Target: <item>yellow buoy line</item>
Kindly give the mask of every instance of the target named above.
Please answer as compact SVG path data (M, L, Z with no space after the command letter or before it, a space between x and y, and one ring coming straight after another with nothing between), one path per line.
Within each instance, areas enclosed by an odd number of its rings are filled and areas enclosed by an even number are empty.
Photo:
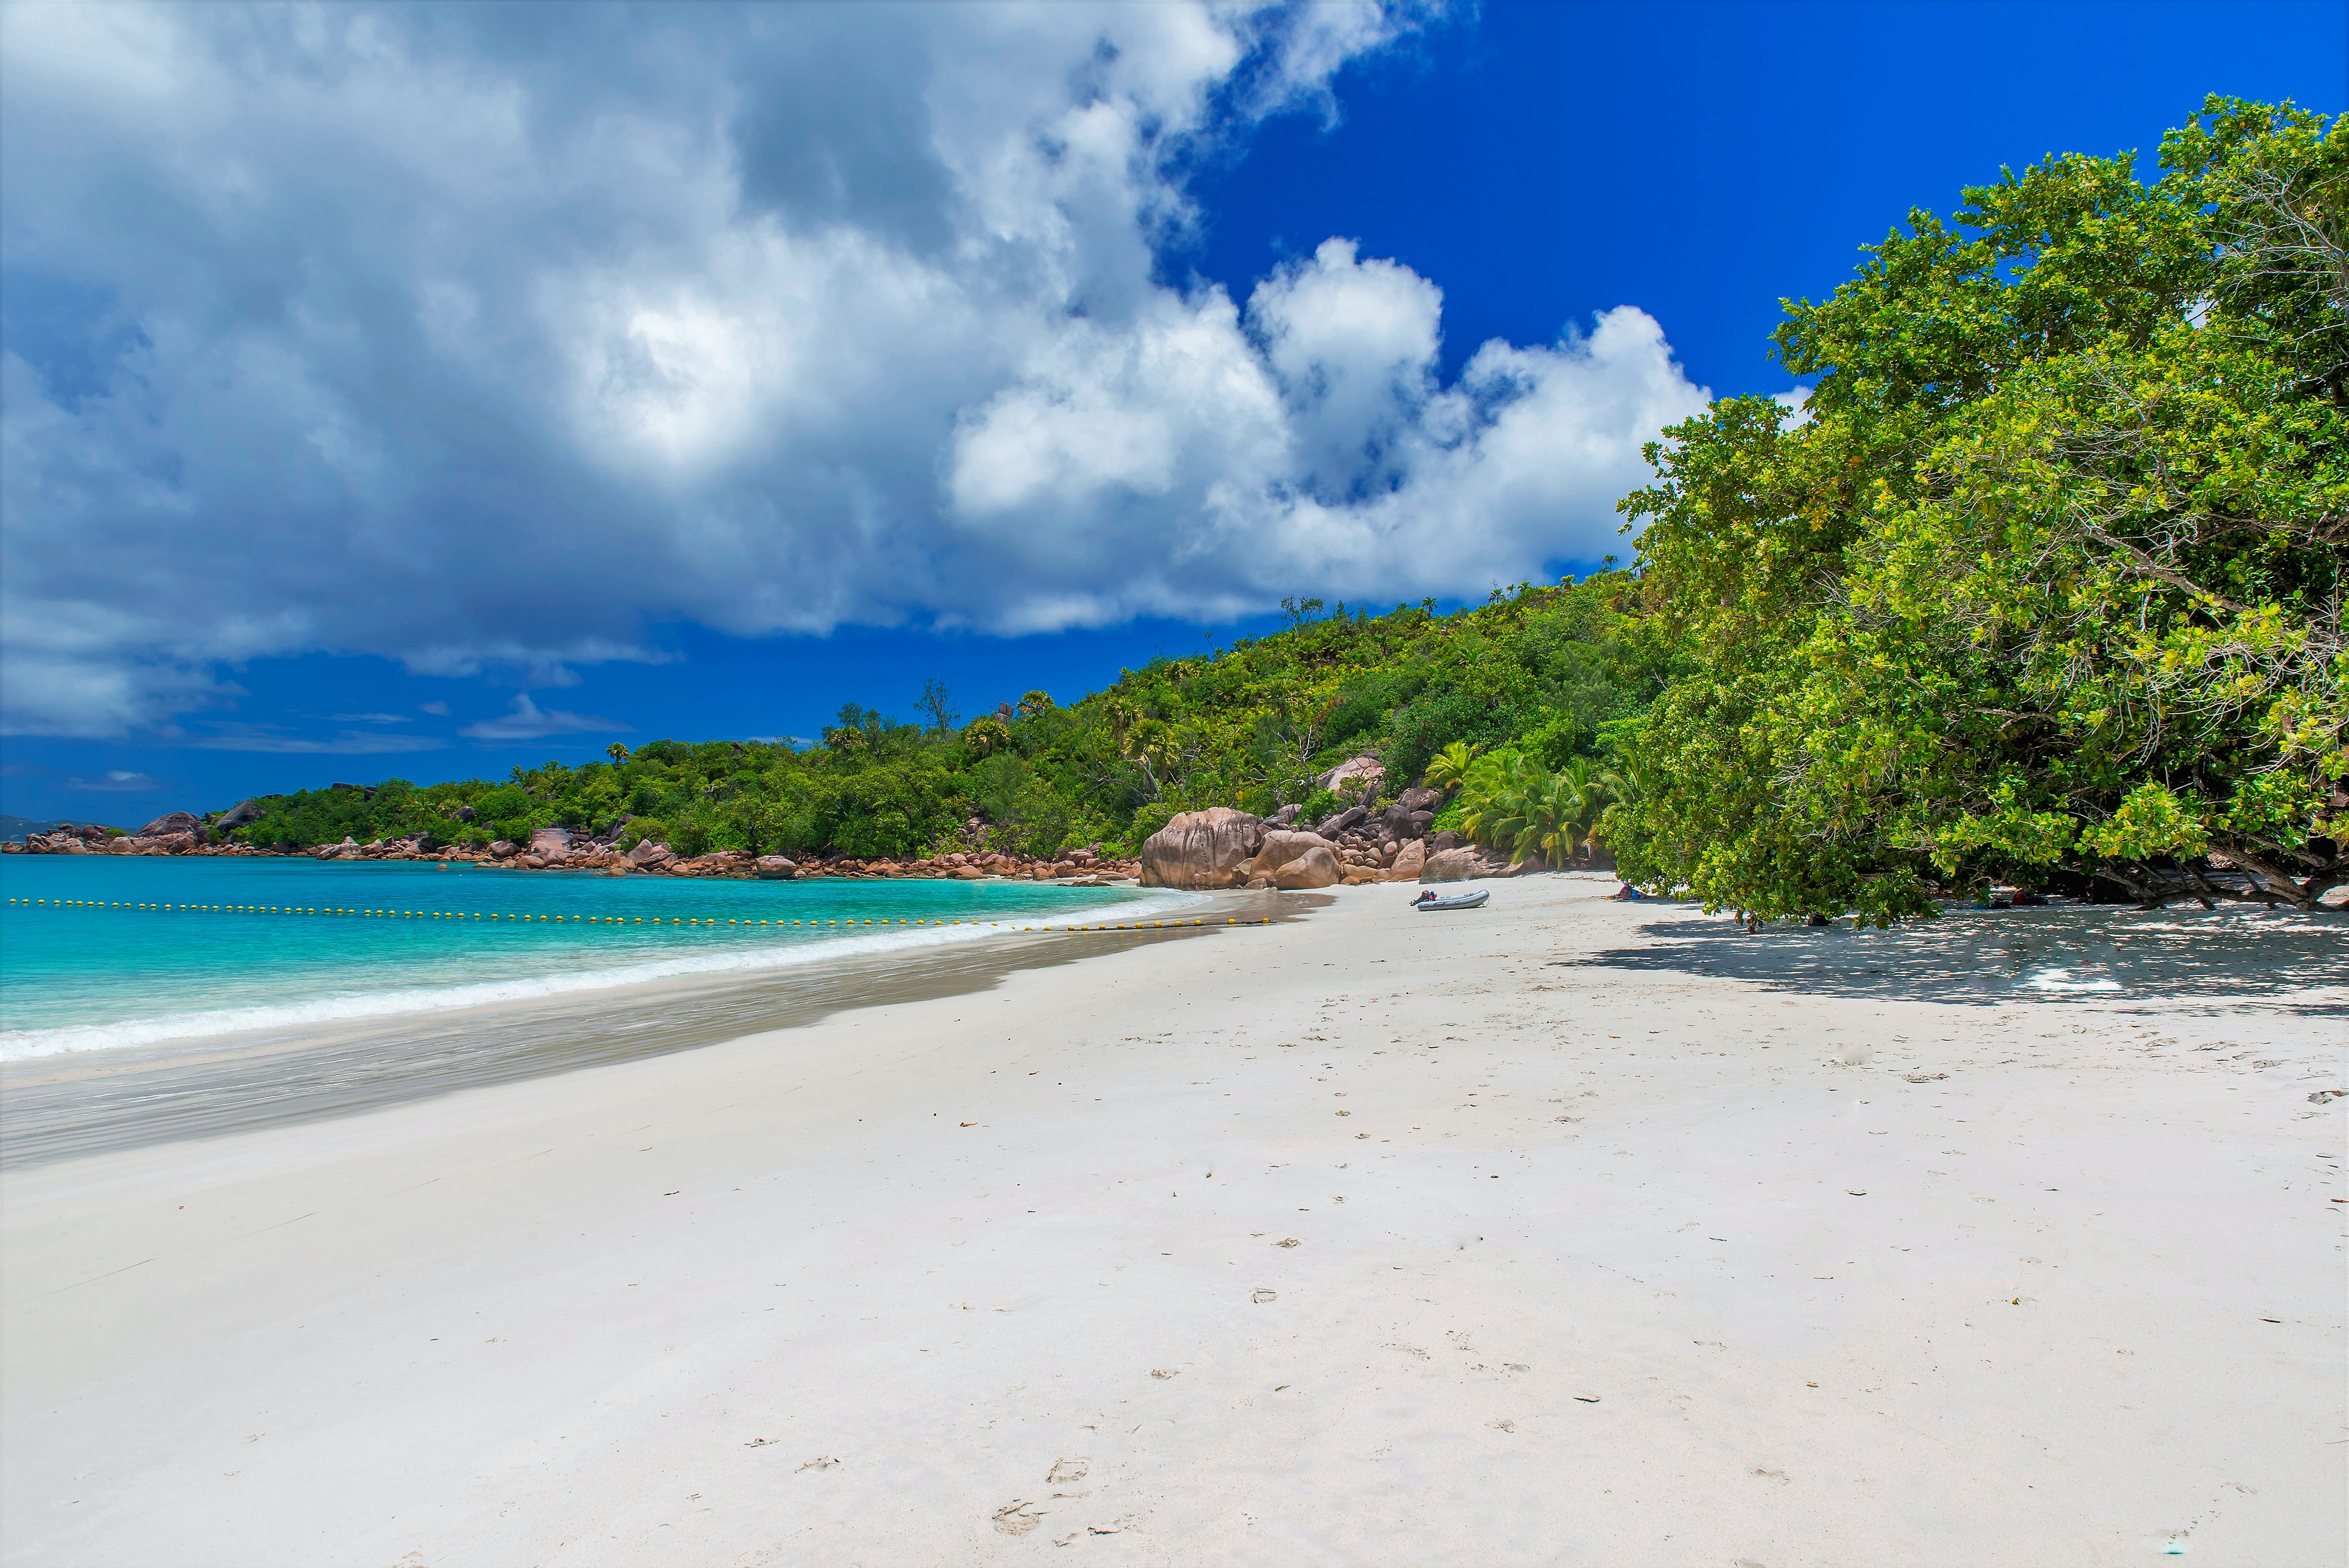
M349 908L332 906L276 906L19 898L8 898L8 905L59 911L72 909L356 917L632 926L636 924L754 927L957 926L1009 928L1013 923L954 919L772 920L743 918L579 915ZM1065 926L1020 924L1019 930L1129 931L1204 926L1209 922L1195 919ZM1270 923L1267 917L1250 923L1226 918L1226 925Z

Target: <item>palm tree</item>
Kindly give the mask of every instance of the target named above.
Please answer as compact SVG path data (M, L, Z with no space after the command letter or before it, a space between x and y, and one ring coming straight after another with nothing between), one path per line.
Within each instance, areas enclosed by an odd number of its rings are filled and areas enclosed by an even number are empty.
M1424 780L1427 788L1442 790L1453 789L1464 781L1471 767L1483 753L1481 745L1456 740L1435 754L1426 768Z
M1536 759L1506 750L1488 758L1462 778L1463 828L1474 841L1512 851L1517 861L1525 858L1539 830L1535 825L1548 783L1548 775Z
M1553 866L1567 863L1588 837L1588 821L1584 816L1585 794L1570 773L1547 776L1529 798L1526 821L1512 863L1537 854Z
M1474 841L1509 852L1514 865L1535 858L1554 865L1563 864L1588 841L1591 829L1612 798L1608 775L1594 773L1587 758L1575 758L1555 775L1533 758L1506 748L1480 759L1461 777L1464 829Z
M1571 826L1567 850L1572 853L1578 841L1587 844L1603 812L1620 794L1621 780L1610 772L1594 771L1588 758L1572 758L1557 778L1563 809Z

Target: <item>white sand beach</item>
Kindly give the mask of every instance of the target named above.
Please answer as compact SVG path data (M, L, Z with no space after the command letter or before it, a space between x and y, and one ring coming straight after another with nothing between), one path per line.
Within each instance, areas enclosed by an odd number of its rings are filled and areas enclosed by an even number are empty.
M34 1166L5 1180L0 1554L9 1565L1101 1564L2103 1564L2158 1561L2284 1568L2349 1559L2344 1101L2344 990L2171 1003L2087 991L1920 993L1901 976L1943 934L1808 934L1849 961L1801 979L1801 935L1740 939L1692 908L1606 903L1610 878L1547 875L1503 882L1477 914L1414 915L1402 887L1341 888L1311 917L1011 974L992 990L852 1010L802 1027L328 1119Z

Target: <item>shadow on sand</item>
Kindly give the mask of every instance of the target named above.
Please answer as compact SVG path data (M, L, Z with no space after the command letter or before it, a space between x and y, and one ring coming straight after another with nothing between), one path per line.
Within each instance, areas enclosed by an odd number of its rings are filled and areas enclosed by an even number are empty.
M2242 910L2142 912L2116 905L1998 911L1961 910L1885 932L1777 925L1746 936L1725 916L1717 923L1659 922L1641 928L1653 942L1560 961L1557 966L1699 974L1737 979L1775 989L1972 1005L2081 1000L2103 1003L2255 1002L2306 1016L2349 1015L2349 916Z

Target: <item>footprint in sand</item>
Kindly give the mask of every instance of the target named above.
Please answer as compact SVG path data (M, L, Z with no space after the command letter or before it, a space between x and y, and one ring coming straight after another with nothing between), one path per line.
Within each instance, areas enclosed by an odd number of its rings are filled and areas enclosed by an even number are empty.
M1048 1483L1057 1485L1071 1483L1084 1479L1089 1472L1089 1458L1080 1457L1071 1459L1066 1458L1056 1460L1046 1479Z
M1036 1528L1043 1516L1031 1502L1022 1500L1015 1500L994 1513L993 1523L996 1531L1011 1535L1024 1535Z

